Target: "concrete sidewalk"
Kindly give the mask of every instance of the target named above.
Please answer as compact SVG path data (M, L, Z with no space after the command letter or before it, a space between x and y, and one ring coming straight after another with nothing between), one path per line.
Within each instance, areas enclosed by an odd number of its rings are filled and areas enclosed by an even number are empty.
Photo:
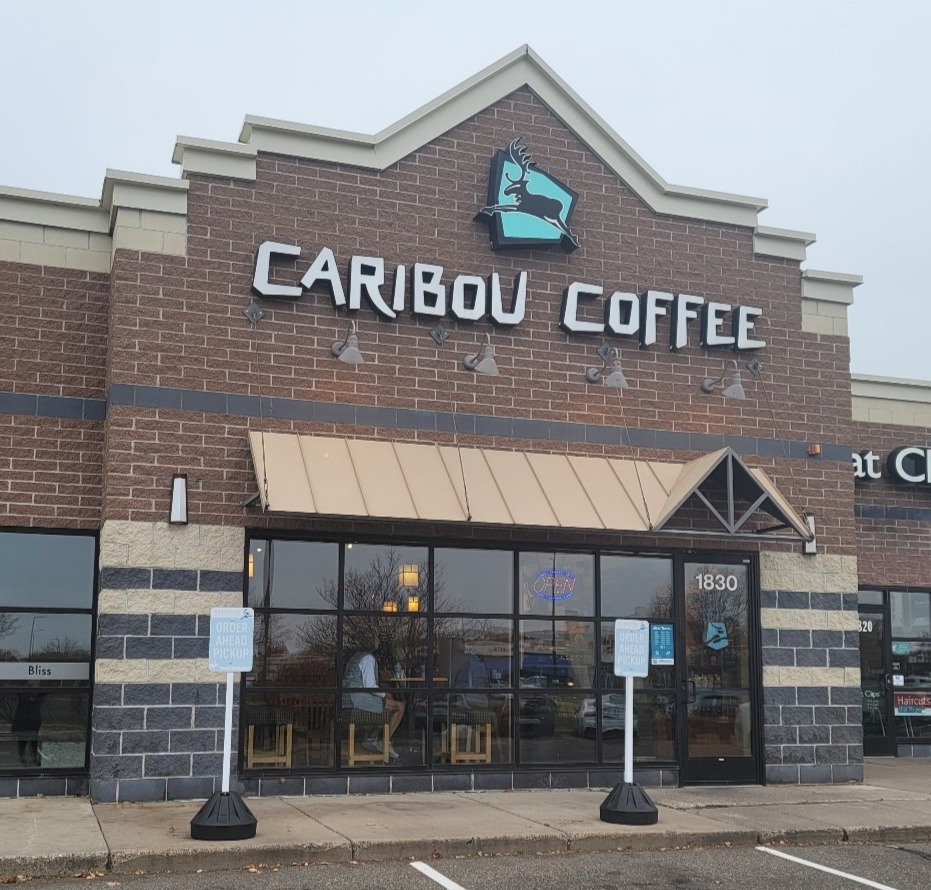
M655 849L692 846L754 845L758 843L931 842L931 759L869 759L864 785L671 788L647 789L660 811L656 826L630 827L600 822L599 807L607 791L462 792L402 795L247 799L258 821L257 837L248 841L210 842L191 840L189 823L201 802L91 805L86 799L68 798L0 800L0 875L65 876L84 873L216 870L258 865L506 854Z

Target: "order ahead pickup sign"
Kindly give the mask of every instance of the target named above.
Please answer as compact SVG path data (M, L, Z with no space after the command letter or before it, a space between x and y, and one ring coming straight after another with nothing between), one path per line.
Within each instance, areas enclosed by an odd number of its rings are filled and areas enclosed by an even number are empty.
M252 671L253 663L254 613L253 608L235 607L218 607L210 610L209 670L223 673Z
M644 620L628 620L620 619L615 621L614 670L615 676L642 677L648 676L650 647L649 632L649 623Z

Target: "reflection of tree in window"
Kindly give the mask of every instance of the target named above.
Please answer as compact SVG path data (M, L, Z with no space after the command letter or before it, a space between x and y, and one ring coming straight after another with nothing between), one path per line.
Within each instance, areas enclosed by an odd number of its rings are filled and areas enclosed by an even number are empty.
M16 632L19 624L19 617L13 614L7 613L0 613L0 639L10 636ZM0 652L0 660L5 661L9 661L16 660L17 656L13 650L3 648Z
M90 657L89 649L82 646L78 641L66 636L67 637L56 637L50 640L40 649L34 652L33 656L36 660L57 661L87 661Z

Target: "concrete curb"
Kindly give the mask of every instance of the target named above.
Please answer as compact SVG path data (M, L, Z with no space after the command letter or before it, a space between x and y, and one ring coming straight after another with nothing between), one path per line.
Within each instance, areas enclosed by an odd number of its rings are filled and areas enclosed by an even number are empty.
M931 825L909 827L845 829L838 828L791 831L655 832L626 834L622 836L603 834L448 839L345 843L331 846L279 845L243 848L222 841L208 849L170 849L158 851L118 851L110 855L94 854L53 857L9 857L0 859L0 876L24 875L28 877L70 877L90 872L109 874L158 873L185 873L245 868L249 866L282 866L312 864L337 864L359 861L425 860L462 857L549 854L581 852L645 852L687 848L722 848L731 847L897 843L931 843Z
M69 854L61 856L43 856L9 857L0 858L0 877L24 875L31 878L48 877L70 877L90 872L109 872L109 854L96 852L84 854Z
M209 849L169 849L156 852L127 850L112 853L109 872L115 874L131 874L136 872L155 873L189 873L197 871L216 871L245 868L250 865L335 864L346 863L352 859L352 845L348 843L327 847L310 847L305 845L285 846L281 845L255 846L247 848L236 846L236 842L217 842L217 847Z

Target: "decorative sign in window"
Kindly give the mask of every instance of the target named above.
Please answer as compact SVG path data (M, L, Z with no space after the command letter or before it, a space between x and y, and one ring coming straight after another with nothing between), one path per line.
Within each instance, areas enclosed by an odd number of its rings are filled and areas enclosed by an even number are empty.
M567 599L575 594L576 576L568 571L557 569L540 571L531 581L531 590L537 597L549 601L559 601Z

